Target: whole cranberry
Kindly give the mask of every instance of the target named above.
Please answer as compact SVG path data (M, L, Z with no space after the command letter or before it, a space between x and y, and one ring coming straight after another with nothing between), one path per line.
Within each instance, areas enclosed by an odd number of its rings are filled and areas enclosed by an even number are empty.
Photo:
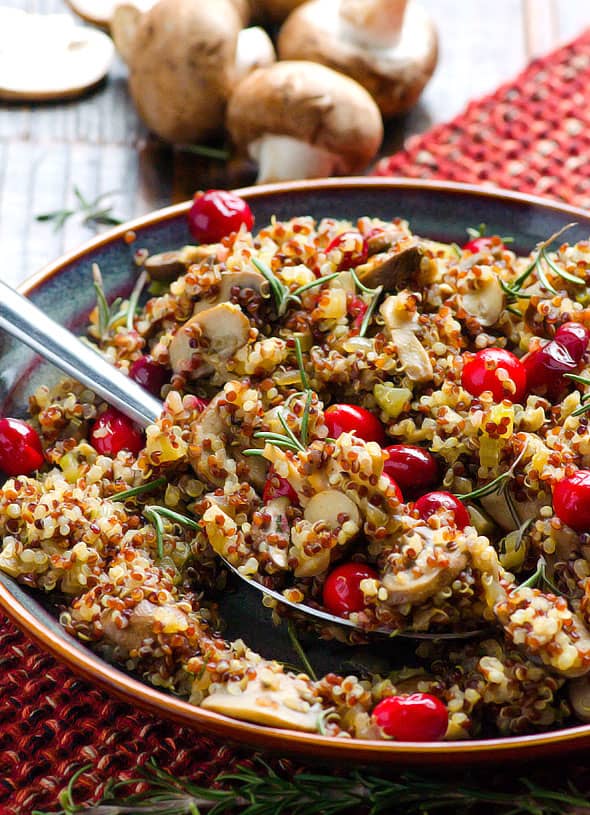
M35 429L25 422L17 419L8 418L0 418L0 470L9 476L28 475L40 468L44 462L44 455L40 438Z
M472 523L468 512L462 502L451 493L444 491L436 491L427 493L419 498L415 504L415 508L422 519L426 520L431 516L441 510L451 511L454 515L455 524L460 531Z
M580 362L587 348L590 337L590 333L582 324L575 322L566 322L557 329L555 336L555 340L567 349L571 356L576 362Z
M498 402L507 399L513 402L522 402L526 395L527 387L527 373L523 364L516 356L509 351L495 347L489 347L481 350L464 365L462 373L462 384L465 389L474 396L478 396L485 391L491 391L494 399Z
M541 348L529 354L523 358L529 390L540 395L545 395L552 401L557 401L568 384L568 380L564 378L564 374L577 372L579 360L574 359L566 346L556 340L552 340Z
M439 468L436 460L429 451L419 446L403 444L394 444L383 449L389 454L384 464L384 470L400 487L407 497L419 494L436 485L439 480Z
M329 430L329 436L336 439L343 433L350 432L366 442L373 441L383 445L385 438L385 430L378 418L373 413L362 407L345 403L338 403L330 406L324 413L324 418Z
M349 562L338 566L327 576L323 588L323 605L331 614L346 617L351 613L361 611L366 605L363 593L360 588L361 581L368 578L378 579L378 575L373 568L363 563Z
M364 237L358 232L350 230L342 233L335 237L328 246L326 250L327 254L337 249L341 254L341 258L336 270L341 271L347 270L363 264L367 261L368 255L368 244Z
M400 695L388 697L380 701L373 710L372 719L386 735L400 741L436 741L441 739L445 736L448 726L448 710L442 701L431 694L417 692L407 695Z
M187 216L189 229L194 238L201 243L216 243L232 233L237 232L243 224L251 231L254 221L253 215L248 203L232 192L224 190L210 190L197 194Z
M141 430L125 415L113 407L109 407L93 423L90 433L90 443L100 454L114 457L122 450L127 450L136 455L143 449L144 439Z
M555 513L561 521L580 533L585 532L590 532L590 470L577 470L571 475L556 483L553 488L553 505Z
M144 355L133 362L129 370L129 376L149 392L156 396L160 396L162 387L169 381L169 373L163 366L159 364L149 355Z

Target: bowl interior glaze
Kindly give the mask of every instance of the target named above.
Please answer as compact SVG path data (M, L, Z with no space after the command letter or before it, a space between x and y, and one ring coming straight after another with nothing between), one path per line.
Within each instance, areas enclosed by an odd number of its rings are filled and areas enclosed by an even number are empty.
M496 761L507 757L524 759L590 745L590 726L580 726L532 736L462 742L400 744L393 742L335 740L314 734L304 734L240 722L192 706L143 683L107 663L64 632L45 604L0 572L0 605L29 635L82 675L132 704L229 740L304 757L356 763L435 764ZM440 241L466 243L466 227L486 223L489 233L513 237L516 251L529 252L537 243L573 221L577 223L566 236L570 243L590 236L590 216L583 211L516 194L447 183L363 178L325 180L253 187L239 192L249 200L259 228L274 216L283 220L300 214L353 220L366 214L388 219L398 216L409 220L414 231ZM95 261L101 268L108 298L128 295L138 271L133 256L138 247L157 253L191 242L185 221L190 201L146 216L102 235L47 267L20 287L49 316L81 335L95 302L90 269ZM27 396L41 383L55 382L62 375L13 339L0 334L0 415L26 415ZM255 591L245 589L221 598L230 636L244 636L248 644L265 655L293 662L293 653L284 629L273 629ZM340 669L352 672L357 663L377 669L388 664L389 655L382 645L365 654L313 641L305 646L320 670ZM412 644L398 640L386 646L396 649L395 659L401 664L411 658ZM131 245L124 238L132 230L137 238Z

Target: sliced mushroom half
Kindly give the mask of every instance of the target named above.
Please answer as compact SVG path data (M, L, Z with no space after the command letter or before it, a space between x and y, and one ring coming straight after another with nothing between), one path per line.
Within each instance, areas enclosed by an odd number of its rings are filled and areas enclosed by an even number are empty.
M400 362L407 377L413 382L417 383L430 381L433 376L432 364L426 351L414 333L418 329L417 314L408 311L400 295L390 295L381 305L380 312L395 344Z
M172 340L169 350L171 368L176 373L188 374L193 378L203 376L218 364L223 363L236 351L247 343L249 336L250 322L237 305L229 303L220 303L195 315L177 331Z
M109 71L114 55L114 48L111 39L100 31L76 25L69 16L56 14L49 15L31 14L16 9L0 8L0 99L38 101L63 99L78 96L101 81Z
M389 251L371 256L365 264L358 266L355 270L356 275L365 286L372 287L383 286L385 292L395 292L407 287L412 277L418 273L423 255L422 245L413 237L410 245L400 250L399 246L392 247Z

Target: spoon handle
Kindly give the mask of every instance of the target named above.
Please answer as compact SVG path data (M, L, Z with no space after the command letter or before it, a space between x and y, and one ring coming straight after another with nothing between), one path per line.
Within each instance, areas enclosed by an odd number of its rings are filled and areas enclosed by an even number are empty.
M41 356L78 381L90 388L99 396L142 426L152 423L162 414L162 403L111 364L96 351L82 342L70 332L49 318L30 301L0 280L0 328L27 345Z

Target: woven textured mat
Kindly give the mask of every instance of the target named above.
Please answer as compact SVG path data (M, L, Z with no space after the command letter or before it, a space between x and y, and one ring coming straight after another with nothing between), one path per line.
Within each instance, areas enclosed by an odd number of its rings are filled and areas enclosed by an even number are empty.
M248 755L171 723L159 720L116 701L79 679L40 650L6 620L0 617L0 815L27 815L34 809L57 808L57 795L78 768L89 763L93 769L80 780L80 796L97 794L107 779L123 777L153 756L160 766L177 774L192 774L198 783L205 783L222 770L227 770ZM576 41L544 58L535 60L516 80L471 106L456 119L410 141L405 150L378 163L377 174L442 179L488 184L561 199L590 208L590 30Z
M590 29L576 40L545 57L534 60L517 78L483 99L472 103L456 118L408 141L404 150L379 162L374 173L379 175L433 178L494 186L555 198L583 207L590 207Z

